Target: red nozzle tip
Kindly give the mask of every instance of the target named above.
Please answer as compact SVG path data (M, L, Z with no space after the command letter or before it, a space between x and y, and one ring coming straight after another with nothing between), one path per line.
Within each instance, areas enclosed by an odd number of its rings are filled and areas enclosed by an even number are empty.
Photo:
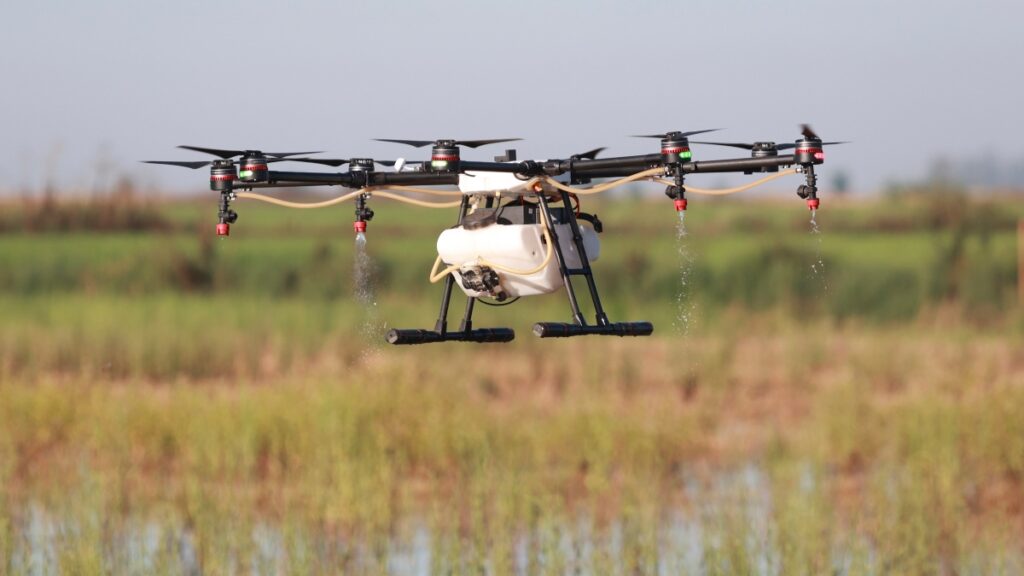
M216 232L218 236L229 236L230 230L230 224L221 222L217 224L216 228Z
M356 233L365 233L368 224L364 221L354 221L353 228Z
M675 199L674 203L676 211L685 211L687 208L687 199Z
M820 207L820 202L818 198L808 198L807 203L809 210L816 210Z

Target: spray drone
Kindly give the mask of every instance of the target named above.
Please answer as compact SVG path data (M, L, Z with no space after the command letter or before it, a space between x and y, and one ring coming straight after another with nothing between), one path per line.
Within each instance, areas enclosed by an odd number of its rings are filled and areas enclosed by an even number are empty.
M611 322L602 306L590 263L598 259L602 224L596 216L581 211L580 196L599 193L637 180L662 182L677 211L687 210L686 193L724 194L738 192L787 174L802 173L806 181L796 191L812 211L819 207L815 166L824 163L823 146L842 142L824 142L805 124L800 138L792 143L696 142L751 150L748 158L697 161L692 158L689 137L714 130L703 130L638 136L661 140L657 153L598 159L601 148L559 159L518 161L514 149L491 161L463 160L461 150L520 139L460 140L380 140L419 148L431 146L429 161L383 161L367 158L333 159L304 157L318 152L265 153L257 150L228 150L187 146L179 147L219 157L211 161L147 161L195 169L210 167L210 189L220 193L217 234L226 237L238 216L230 204L237 199L255 199L290 207L312 208L325 207L352 200L355 204L354 232L362 236L374 215L368 203L377 196L429 207L458 207L457 225L442 232L437 241L438 256L429 276L431 283L443 282L439 316L433 329L391 329L385 338L392 344L419 344L452 341L485 343L513 341L515 334L511 328L474 328L472 318L475 302L504 305L522 298L566 289L573 322L539 322L533 325L534 335L544 338L590 335L647 336L653 332L653 324L645 321ZM683 185L688 174L722 172L773 173L760 180L729 190L704 190ZM353 191L323 202L297 203L253 192L258 189L299 186L342 186ZM457 331L449 329L447 320L453 288L457 284L467 297L464 314ZM288 161L348 168L345 172L306 172L269 170L269 164ZM589 324L582 313L574 281L583 278L595 311L594 322ZM455 202L430 202L422 196L455 196ZM615 179L599 185L590 185L593 179ZM458 191L438 189L434 186L458 186Z

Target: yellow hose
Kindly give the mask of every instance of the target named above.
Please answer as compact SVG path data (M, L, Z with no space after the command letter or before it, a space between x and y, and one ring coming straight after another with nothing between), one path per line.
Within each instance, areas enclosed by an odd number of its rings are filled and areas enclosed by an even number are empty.
M439 253L428 276L429 283L436 283L452 272L460 268L460 265L450 265L442 271L438 272L438 268L442 262L442 259Z
M447 202L428 202L406 197L380 190L366 189L366 193L372 195L370 196L387 198L398 201L422 207L435 208L448 208L460 206L463 201ZM459 194L462 195L461 191Z
M778 178L796 173L795 169L788 169L765 177L750 183L733 188L717 189L707 189L697 188L685 185L685 192L703 195L727 195L742 192ZM668 185L675 185L672 181L661 179L656 179L653 181Z
M248 192L235 192L236 196L240 198L260 201L290 208L307 209L327 207L347 201L365 193L395 200L419 206L433 208L448 208L460 206L462 201L440 203L426 202L370 188L355 191L329 200L317 202L295 202L283 200L272 196Z
M463 192L459 191L440 190L436 190L425 188L395 185L393 186L387 186L386 189L401 192L407 192L438 196L450 196L459 197L463 195Z
M239 198L255 200L269 203L291 208L306 209L319 208L326 207L341 203L354 198L361 194L361 191L355 191L326 201L305 203L301 202L293 202L284 200L270 196L248 192L236 192L235 195Z
M544 181L559 190L580 195L593 194L603 192L628 183L650 177L664 174L663 168L651 168L614 181L588 188L578 188L566 185L548 176L543 177Z
M462 201L448 202L428 202L391 193L386 190L448 196L462 196L463 192L433 190L425 188L402 186L391 186L379 189L371 187L358 190L326 201L305 203L288 201L270 196L248 192L235 192L238 198L257 200L291 208L307 209L331 206L354 198L364 193L423 207L436 208L448 208L460 206ZM614 181L588 188L579 188L566 185L548 176L533 179L524 183L529 186L542 180L559 190L579 195L596 194L639 180L662 174L662 168L651 168ZM686 186L686 192L702 195L727 195L745 191L778 178L797 173L792 168L765 177L750 183L738 187L722 189L708 189ZM674 185L670 180L654 178L653 181L668 185Z

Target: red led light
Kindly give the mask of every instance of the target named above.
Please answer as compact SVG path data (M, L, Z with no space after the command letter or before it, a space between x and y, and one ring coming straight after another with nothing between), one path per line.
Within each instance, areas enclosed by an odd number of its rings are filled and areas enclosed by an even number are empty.
M823 161L825 157L823 150L818 152L814 153L814 157L816 161L817 160Z

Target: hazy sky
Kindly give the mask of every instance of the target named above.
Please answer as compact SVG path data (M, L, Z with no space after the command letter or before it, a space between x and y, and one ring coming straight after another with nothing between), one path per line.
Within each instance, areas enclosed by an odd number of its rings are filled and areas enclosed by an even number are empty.
M855 141L830 150L824 172L845 169L858 189L922 175L934 155L994 153L1003 158L1024 158L1024 82L1022 74L1024 3L1019 0L698 1L550 1L310 2L120 1L7 2L0 45L0 127L0 188L39 187L49 173L58 184L91 188L103 163L146 182L178 189L203 190L206 172L137 164L141 159L204 159L173 147L179 144L288 150L321 149L335 156L414 157L413 149L369 141L373 138L454 138L520 137L519 158L562 157L597 146L609 146L608 155L656 152L657 142L627 138L627 134L722 127L721 140L795 139L799 122L810 122L824 138ZM729 149L702 148L697 157L722 157ZM464 156L485 159L502 151L499 146Z

